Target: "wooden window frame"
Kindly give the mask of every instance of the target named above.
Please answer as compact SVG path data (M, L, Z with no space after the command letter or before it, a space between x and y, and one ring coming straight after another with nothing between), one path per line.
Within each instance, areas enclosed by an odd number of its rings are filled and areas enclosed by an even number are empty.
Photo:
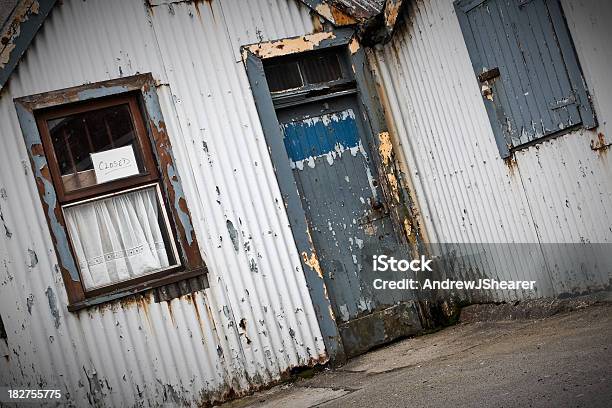
M207 270L198 245L186 200L176 169L174 154L161 112L154 79L149 73L14 99L17 113L30 158L34 176L68 296L68 310L73 311L107 302L202 275L206 278ZM70 238L67 230L62 207L149 187L154 187L165 217L165 224L178 266L172 266L161 271L102 287L86 290L83 284ZM145 169L141 174L72 191L65 191L51 138L47 126L47 120L65 116L128 103L136 140L139 145Z
M86 199L108 193L116 192L140 184L159 180L159 173L153 155L140 109L138 105L137 94L132 93L124 95L114 96L102 99L96 99L82 103L51 108L36 114L37 123L41 136L44 150L47 157L52 178L57 191L59 201L63 204L74 201ZM48 121L59 118L122 105L128 105L136 139L141 150L145 172L140 174L71 191L65 191L57 158L48 127Z
M116 291L136 285L165 278L168 275L181 270L182 266L182 262L176 249L178 245L174 233L174 229L167 214L166 202L161 191L160 181L149 184L136 185L122 189L109 193L97 195L92 194L92 196L83 200L61 205L62 212L62 216L65 220L64 209L72 206L76 206L90 202L105 199L111 197L151 188L155 188L156 196L159 201L164 221L164 226L167 230L168 238L170 242L173 257L176 258L175 264L171 265L156 272L139 276L134 278L99 287L96 287L85 291L85 296L89 298L104 295L107 293ZM67 234L68 243L73 254L76 253L72 238Z

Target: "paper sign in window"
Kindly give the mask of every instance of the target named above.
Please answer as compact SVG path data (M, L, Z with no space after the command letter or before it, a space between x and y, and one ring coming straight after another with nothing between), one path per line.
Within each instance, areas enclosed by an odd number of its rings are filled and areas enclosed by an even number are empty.
M127 146L96 153L91 153L91 158L98 183L103 183L139 174L139 171L132 145Z

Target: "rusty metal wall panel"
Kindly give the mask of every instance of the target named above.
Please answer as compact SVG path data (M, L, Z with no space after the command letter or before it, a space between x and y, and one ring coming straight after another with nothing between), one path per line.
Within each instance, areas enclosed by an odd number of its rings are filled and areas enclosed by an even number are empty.
M554 248L546 243L612 242L612 188L611 165L607 156L609 140L605 120L612 115L610 86L605 71L612 49L605 39L610 37L610 27L606 19L612 12L612 5L602 0L593 0L581 3L564 1L563 6L601 125L593 131L576 131L517 152L514 159L505 161L500 158L463 37L451 0L418 0L409 4L407 21L396 34L393 41L371 55L383 98L402 156L402 166L418 202L424 229L430 242L479 243L545 243L539 256L536 251L526 258L516 256L512 245L501 245L499 254L473 261L472 278L484 272L491 277L506 279L537 279L538 293L497 291L481 294L481 300L506 300L525 297L559 295L569 288L571 292L609 286L610 274L601 272L580 276L572 272L552 273L547 265L554 261Z
M0 224L0 305L10 353L0 369L0 383L55 386L72 391L68 398L77 405L98 404L110 406L171 403L192 405L245 392L278 379L291 368L326 360L325 350L242 64L237 62L234 41L242 41L242 27L260 27L248 35L283 37L313 30L307 10L290 2L249 1L248 14L243 7L239 16L219 2L166 4L151 8L138 1L71 1L58 5L0 96ZM66 310L67 300L12 100L16 97L151 71L158 84L158 95L197 235L210 271L210 289L166 302L155 303L153 294L71 313ZM265 16L264 26L256 15Z

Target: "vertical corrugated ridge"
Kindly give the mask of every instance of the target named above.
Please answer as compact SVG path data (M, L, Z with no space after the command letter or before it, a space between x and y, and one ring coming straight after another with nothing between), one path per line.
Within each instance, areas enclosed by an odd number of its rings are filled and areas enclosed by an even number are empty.
M229 105L241 108L244 104L235 99L250 101L250 95L240 95L241 87L231 87L231 89L220 89L227 83L223 82L230 69L231 74L238 74L232 71L238 68L243 69L242 65L232 64L230 68L215 68L211 66L206 76L213 79L211 83L220 85L211 89L199 90L198 96L198 89L189 89L189 99L195 101L184 108L188 111L188 106L196 106L201 103L200 99L212 99L215 105L216 114L208 118L206 123L197 123L197 128L206 129L203 133L212 135L209 139L203 140L207 145L209 158L220 156L222 161L229 163L236 161L243 163L260 163L259 165L266 163L266 158L259 157L253 158L249 152L254 149L241 149L238 144L234 144L231 136L223 138L223 143L214 140L216 134L227 133L227 124L231 129L230 134L241 134L243 130L233 127L234 123L225 116L225 99L230 99ZM239 231L244 233L244 237L251 234L252 230L263 231L257 220L262 217L254 213L250 205L244 206L240 205L240 197L249 197L258 201L256 190L260 192L264 190L261 186L255 190L250 190L250 186L258 185L258 179L249 173L242 174L234 170L228 178L228 174L220 174L213 176L209 189L214 185L237 186L243 186L249 190L247 195L236 189L219 190L220 194L219 200L225 200L225 195L229 193L231 202L234 209L231 213L225 212L224 217ZM190 35L211 37L218 35L212 43L222 46L217 49L211 49L207 47L189 48L183 52L195 55L196 59L201 61L200 67L209 68L205 63L207 56L214 55L213 59L220 61L228 61L231 54L230 44L224 44L223 31L219 34L215 31L209 31L215 28L214 25L207 25L203 23L202 27L203 31L197 31L201 28L196 24L192 25L193 30ZM245 309L241 306L244 300L245 283L231 279L228 283L230 292L236 292L236 303L241 305L239 312L242 317L237 317L238 322L244 316L248 325L262 321L264 317L259 310ZM279 255L267 252L266 248L262 248L260 253L256 243L239 242L242 244L251 245L251 249L248 253L259 253L260 259L244 257L240 248L241 257L252 262L261 269L261 273L272 270L293 270L293 268L282 267L262 268L262 263L270 259L280 259ZM193 20L193 10L175 8L174 13L164 25L160 24L160 31L170 34L171 28L175 23L175 19L183 16ZM289 320L290 327L283 327L284 329L299 330L299 326L292 317L295 309L289 298L289 304L292 310L283 310L282 304L277 304L274 308L277 312L277 317ZM167 47L168 55L168 65L178 67L171 70L179 72L181 77L188 77L192 75L187 71L181 70L180 61L176 53L181 51ZM274 350L283 350L281 357L289 358L288 364L294 365L299 362L292 358L295 354L293 340L290 344L272 344ZM276 297L268 295L266 287L247 276L246 286L254 287L259 295L273 304ZM241 121L241 128L259 129L259 123L254 124L248 122L252 119L252 115L245 115L246 123ZM206 21L211 21L213 12L209 15L207 10L201 10L197 18ZM168 43L189 45L184 38L172 38ZM172 89L175 94L182 93L182 99L187 97L187 93L180 89ZM205 102L201 111L210 111L214 108ZM218 231L219 235L227 239L226 231ZM185 115L194 118L198 115L187 111ZM277 287L273 293L283 293L282 289ZM292 289L292 285L285 281L285 288ZM196 135L192 136L193 140L201 138L197 131ZM235 181L231 180L241 176L247 179ZM286 352L285 348L294 349L291 353ZM225 12L224 16L227 22L229 13ZM244 116L244 112L238 111L238 116ZM269 192L269 183L264 184ZM275 206L278 206L279 201L277 197ZM231 255L232 245L228 244ZM188 71L193 67L186 66ZM232 95L225 98L221 95ZM258 147L255 151L262 152ZM274 281L269 283L274 287ZM254 110L254 105L249 107ZM266 206L263 211L268 211ZM260 142L264 140L260 136ZM205 162L199 166L205 166ZM213 164L211 171L215 169ZM215 10L214 14L219 15ZM270 219L270 216L263 219ZM157 16L161 19L161 14ZM273 170L269 166L269 171ZM216 194L211 191L211 195ZM249 133L245 134L248 138Z

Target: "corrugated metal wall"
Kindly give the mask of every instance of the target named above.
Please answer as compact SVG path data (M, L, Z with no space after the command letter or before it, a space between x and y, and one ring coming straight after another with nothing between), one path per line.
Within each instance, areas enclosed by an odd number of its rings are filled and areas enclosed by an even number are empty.
M609 73L612 49L609 39L612 35L609 22L612 17L612 4L601 0L562 2L601 126L593 131L576 131L517 152L513 161L505 163L500 157L454 9L452 0L416 0L409 3L407 20L390 43L371 55L386 109L409 185L417 200L425 232L431 243L472 243L464 248L470 268L464 277L537 280L537 292L501 291L461 295L475 300L499 300L573 293L610 286L612 266L607 259L598 269L585 270L590 260L562 259L569 243L610 243L612 239L612 164L607 156L607 149L593 150L591 144L599 139L610 141L606 122L612 115L612 94ZM510 243L535 243L531 245L510 245ZM566 269L558 268L559 263L566 265Z
M55 10L0 97L0 306L8 337L9 354L0 360L0 384L71 388L74 405L154 405L165 402L193 404L274 381L290 368L324 359L325 351L239 52L241 45L313 32L309 12L292 0L216 0L211 2L153 1L90 1L69 0ZM595 273L551 268L564 246L544 246L539 243L612 242L612 173L606 149L591 150L591 142L609 144L607 118L612 115L612 85L608 77L612 49L609 43L612 6L600 0L563 3L601 125L595 132L577 131L518 152L508 165L499 156L451 0L418 0L410 2L408 22L389 45L371 55L407 180L417 200L425 232L431 242L473 243L465 278L480 273L501 279L538 279L538 292L497 291L471 298L499 300L551 295L609 285L609 269ZM199 240L210 270L211 289L168 302L154 303L151 297L119 302L74 313L66 312L66 297L12 101L15 97L150 71L159 82L158 93ZM517 256L516 249L503 243L529 242L536 245ZM484 251L489 243L501 243L495 253Z
M0 383L72 390L68 399L80 407L88 403L108 406L174 404L194 404L274 381L293 366L307 365L326 358L322 340L243 67L239 59L238 45L313 32L313 26L307 10L291 0L216 0L212 2L153 2L161 5L149 6L138 0L90 1L70 0L55 9L0 97L0 214L0 306L8 337L9 355L0 360ZM159 83L158 93L200 245L210 270L210 289L167 302L154 303L152 297L118 302L70 314L66 308L66 296L12 101L16 97L150 71Z

